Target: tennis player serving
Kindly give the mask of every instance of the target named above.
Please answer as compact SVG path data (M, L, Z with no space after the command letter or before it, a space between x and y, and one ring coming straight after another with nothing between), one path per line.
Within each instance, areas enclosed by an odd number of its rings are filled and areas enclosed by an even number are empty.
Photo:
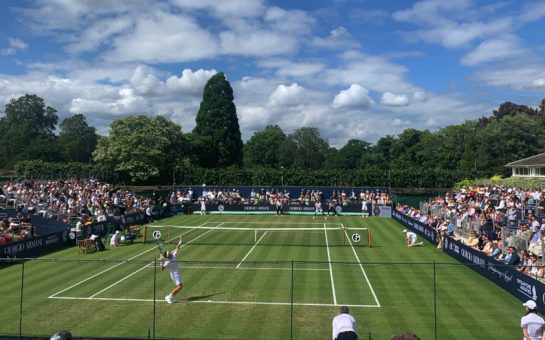
M171 277L176 286L169 295L165 296L165 300L170 304L175 303L174 296L183 289L183 284L181 274L178 266L177 259L177 254L179 250L182 243L182 239L181 237L174 251L164 251L161 256L160 270L162 271L166 268L168 268L170 272Z

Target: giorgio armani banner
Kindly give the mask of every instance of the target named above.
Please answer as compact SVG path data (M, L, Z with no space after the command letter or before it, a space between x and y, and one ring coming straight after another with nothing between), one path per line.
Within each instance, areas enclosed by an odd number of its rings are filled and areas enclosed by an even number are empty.
M462 263L469 265L469 267L504 289L522 301L533 300L535 301L540 312L545 312L545 284L527 275L516 270L514 267L505 265L481 252L463 244L449 237L445 237L444 246L444 252L448 254Z
M276 205L268 204L257 205L243 204L213 204L209 203L205 205L207 213L233 213L237 212L242 213L276 213L277 209ZM284 204L282 208L283 213L289 214L291 213L296 214L301 213L308 214L312 214L316 211L314 205L294 204ZM335 213L340 214L362 214L362 204L349 204L347 205L334 205ZM367 211L368 211L370 216L389 217L391 216L391 207L382 205L373 205L369 203ZM195 212L199 212L201 208L200 203L195 203L191 205L191 211ZM333 211L329 212L329 208L327 204L322 204L323 214L333 214ZM181 208L177 207L175 213L183 212Z
M48 251L54 250L69 245L75 245L76 234L68 229L61 231L13 242L0 246L0 257L16 257L20 258L27 257L33 257ZM103 236L117 228L124 228L133 225L145 223L145 216L142 212L136 214L126 215L117 219L112 219L105 222L96 223L85 227L85 234L95 234Z

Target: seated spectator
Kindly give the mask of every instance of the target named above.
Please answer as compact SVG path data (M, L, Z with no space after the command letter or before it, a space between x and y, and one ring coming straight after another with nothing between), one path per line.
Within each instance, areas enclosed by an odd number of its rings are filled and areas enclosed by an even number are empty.
M527 251L523 249L520 253L521 262L517 270L522 272L526 272L529 267L531 266L530 259L530 255Z
M467 245L473 248L478 248L479 240L475 231L473 231L470 233L470 237L466 243L466 245Z
M499 245L498 241L496 240L492 241L490 241L491 247L488 249L484 250L485 254L487 254L487 255L497 259L501 254L501 251L498 245Z
M520 259L519 255L518 255L515 247L511 246L510 245L507 249L507 254L503 259L504 264L511 265L516 265L520 263Z

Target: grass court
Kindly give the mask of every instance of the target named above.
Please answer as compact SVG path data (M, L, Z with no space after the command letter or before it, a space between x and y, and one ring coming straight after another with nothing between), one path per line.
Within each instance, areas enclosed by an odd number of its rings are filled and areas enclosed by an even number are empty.
M78 337L172 338L187 339L326 339L331 337L331 321L341 305L348 305L357 322L360 339L388 339L394 333L412 331L424 339L502 339L519 338L521 333L519 322L524 309L519 301L465 266L461 265L428 243L421 247L406 248L401 225L389 218L333 217L250 215L174 216L150 225L146 233L134 243L92 254L78 254L78 248L74 247L1 269L0 290L4 306L0 311L0 334L45 336L66 328ZM159 272L158 251L151 233L159 230L167 248L172 251L180 235L184 240L178 259L184 283L176 304L167 304L163 298L174 288L168 272ZM362 227L372 231L372 248L367 243L367 232ZM355 232L362 238L358 243L351 240Z

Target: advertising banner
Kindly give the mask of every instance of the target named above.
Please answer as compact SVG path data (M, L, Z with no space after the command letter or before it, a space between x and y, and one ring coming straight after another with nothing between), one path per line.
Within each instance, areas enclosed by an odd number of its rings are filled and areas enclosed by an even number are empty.
M443 251L462 263L468 264L470 268L492 281L522 301L532 300L536 302L538 310L542 313L545 312L545 284L523 273L517 271L515 267L508 266L490 257L483 253L449 237L445 237Z
M276 205L272 204L262 204L258 205L246 204L219 204L207 203L206 206L207 213L276 213L277 209ZM282 210L284 214L312 214L316 211L314 205L296 204L284 204ZM335 212L338 214L362 214L362 208L361 203L353 203L355 204L341 205L335 205ZM369 216L390 217L391 215L391 207L383 205L373 205L369 203L368 208ZM200 203L193 203L191 206L191 212L200 213ZM323 213L327 215L328 213L328 204L322 204ZM173 212L174 213L184 212L183 208L177 206Z
M8 258L9 257L29 257L36 256L42 253L60 248L68 245L69 239L68 230L67 230L57 232L13 242L0 246L0 257Z
M0 257L34 257L46 252L66 246L72 246L76 244L76 237L75 233L70 231L67 225L65 230L47 234L35 237L13 242L0 246ZM104 222L99 222L85 227L85 231L86 235L95 234L102 236L106 235L108 232L112 232L117 228L123 229L132 225L141 224L145 223L145 215L142 213L136 213L109 220Z

